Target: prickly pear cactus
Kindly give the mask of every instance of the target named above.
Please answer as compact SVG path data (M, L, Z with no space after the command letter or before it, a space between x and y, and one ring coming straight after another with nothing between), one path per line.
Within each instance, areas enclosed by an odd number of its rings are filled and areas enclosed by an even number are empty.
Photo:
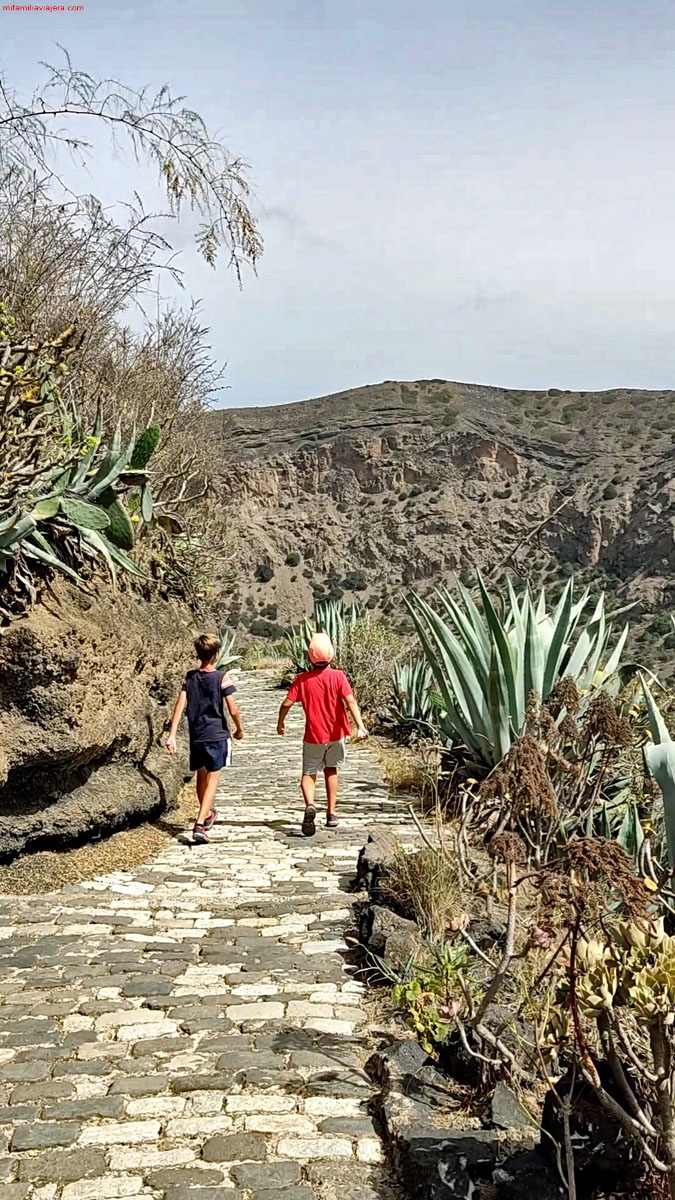
M158 445L160 438L160 428L156 424L148 427L138 439L135 444L129 464L129 470L142 470L147 464Z
M101 505L109 519L109 525L106 531L107 538L122 550L128 551L133 549L135 540L133 525L127 510L113 488L109 488L100 497Z

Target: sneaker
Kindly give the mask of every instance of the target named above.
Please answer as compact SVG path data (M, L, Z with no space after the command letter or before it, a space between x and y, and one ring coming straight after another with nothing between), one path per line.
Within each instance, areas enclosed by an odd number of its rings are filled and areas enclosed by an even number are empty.
M314 805L310 805L306 807L302 825L302 834L306 837L310 837L314 835L316 831L315 820L316 822L316 809Z
M326 820L326 827L333 829L339 827L339 821L337 817L333 814L328 816Z
M193 830L193 842L203 844L209 842L209 838L204 824L195 823Z
M204 829L209 830L215 823L217 819L217 810L213 807L208 816L205 820L203 824Z

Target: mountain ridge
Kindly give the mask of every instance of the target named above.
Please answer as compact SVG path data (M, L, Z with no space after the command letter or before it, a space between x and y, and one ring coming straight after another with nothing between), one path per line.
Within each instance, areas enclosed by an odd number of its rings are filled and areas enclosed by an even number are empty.
M217 459L215 489L240 517L231 542L236 569L228 576L221 600L225 617L243 631L275 633L310 610L315 600L329 596L361 599L374 611L396 619L396 590L411 585L427 591L454 571L470 577L478 568L491 575L521 542L509 568L516 576L559 589L571 572L626 599L639 599L635 640L652 659L665 657L669 608L675 606L675 392L668 390L612 389L601 392L515 390L438 380L387 381L291 404L257 408L212 410L210 418Z

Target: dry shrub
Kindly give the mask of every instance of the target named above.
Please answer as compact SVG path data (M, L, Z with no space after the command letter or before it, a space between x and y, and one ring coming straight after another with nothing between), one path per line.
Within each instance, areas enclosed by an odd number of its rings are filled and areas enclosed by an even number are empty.
M384 622L373 620L369 615L360 618L348 630L339 653L339 665L348 675L361 708L372 720L387 710L391 696L391 679L392 665L402 650L401 638Z
M382 889L390 903L400 915L412 920L416 920L426 935L435 940L442 939L448 932L456 932L461 923L463 910L458 870L437 850L425 847L418 851L408 852L400 845L383 879Z
M438 765L436 752L432 755L421 746L412 748L399 746L383 739L374 739L373 746L389 789L394 793L414 792L418 794L424 799L436 798L438 780Z

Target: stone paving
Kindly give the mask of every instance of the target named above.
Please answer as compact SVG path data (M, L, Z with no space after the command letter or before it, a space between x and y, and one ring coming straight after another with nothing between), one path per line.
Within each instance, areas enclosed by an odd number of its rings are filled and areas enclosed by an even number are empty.
M389 798L368 749L352 750L343 779L339 830L329 832L319 822L315 839L299 837L300 804L298 784L301 720L293 711L284 741L274 735L279 695L266 676L246 674L240 679L239 700L247 733L217 801L219 819L207 847L174 841L151 862L43 896L0 897L0 1179L2 1200L119 1200L131 1196L170 1200L391 1200L396 1197L367 1108L373 1089L362 1068L370 1048L364 990L344 938L352 914L347 887L369 824L405 824L404 810Z

